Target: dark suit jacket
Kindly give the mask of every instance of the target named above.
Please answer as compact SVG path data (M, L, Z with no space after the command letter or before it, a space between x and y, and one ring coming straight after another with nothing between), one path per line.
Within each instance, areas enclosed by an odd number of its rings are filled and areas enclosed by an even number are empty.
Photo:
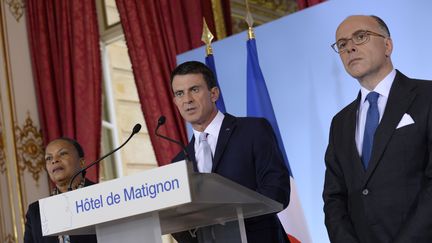
M39 202L37 201L29 205L28 210L26 216L25 230L24 237L24 243L59 243L58 236L42 236L42 230L41 226L40 215ZM70 237L71 243L97 243L96 235L71 235ZM93 182L86 180L84 185L87 186L94 184Z
M398 71L391 88L383 116L375 134L371 158L367 171L363 167L355 143L356 118L360 100L360 96L336 115L333 119L330 131L329 143L326 154L326 169L324 190L323 194L324 202L325 221L331 242L341 242L345 243L354 242L371 243L432 242L432 86L432 82L410 79ZM397 128L404 114L409 114L416 123Z
M277 143L271 126L268 121L262 118L238 118L226 113L220 130L213 162L212 172L223 176L231 180L279 202L283 204L284 208L288 206L290 195L290 182L289 175ZM248 241L249 243L276 242L288 242L287 237L275 213L245 220L245 225ZM197 166L195 158L194 143L194 137L187 146L187 150L193 163L195 171L197 171ZM196 242L196 240L190 238L188 233L184 234L174 234L175 238L180 242ZM185 159L183 153L179 153L172 161L177 161Z

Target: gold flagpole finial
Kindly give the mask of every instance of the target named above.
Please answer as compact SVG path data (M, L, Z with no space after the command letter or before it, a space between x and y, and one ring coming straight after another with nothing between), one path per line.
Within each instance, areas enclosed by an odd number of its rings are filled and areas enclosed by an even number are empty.
M245 20L248 25L248 39L254 39L255 37L255 35L253 29L253 18L249 8L248 0L245 0L246 6L246 15Z
M211 43L214 37L212 33L210 31L205 20L205 18L203 18L203 28L201 40L206 44L206 55L212 55L213 53L211 45Z

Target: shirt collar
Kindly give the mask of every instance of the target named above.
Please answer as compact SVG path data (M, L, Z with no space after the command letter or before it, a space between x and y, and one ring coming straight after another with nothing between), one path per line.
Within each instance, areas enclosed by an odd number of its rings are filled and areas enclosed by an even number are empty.
M384 97L388 98L390 90L396 75L396 72L394 68L382 81L380 81L373 91L374 91L380 94L380 96L384 96ZM361 86L361 103L364 103L367 95L372 92L365 88L366 87Z
M221 112L218 109L218 112L214 118L209 125L205 128L204 132L208 133L208 134L217 138L219 134L220 129L222 125L223 120L225 115ZM201 132L197 131L194 129L193 128L194 137L196 138L195 141L196 143L198 139Z

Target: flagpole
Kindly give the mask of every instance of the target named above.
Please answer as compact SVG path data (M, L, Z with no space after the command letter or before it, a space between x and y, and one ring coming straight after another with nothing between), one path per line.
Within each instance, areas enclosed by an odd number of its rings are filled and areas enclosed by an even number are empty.
M220 87L217 76L215 63L211 43L214 38L214 36L209 29L207 24L205 18L203 18L203 28L201 40L206 44L206 56L205 60L206 64L213 72L216 82L216 84L219 89L219 97L216 103L217 108L223 113L226 113L226 108L225 106L221 88Z
M209 29L205 19L203 16L203 29L201 39L206 45L206 56L213 55L213 50L211 44L211 43L214 38L214 36Z
M246 6L246 15L245 20L248 25L248 40L255 39L255 35L254 33L253 26L254 22L253 17L250 11L248 0L245 0Z

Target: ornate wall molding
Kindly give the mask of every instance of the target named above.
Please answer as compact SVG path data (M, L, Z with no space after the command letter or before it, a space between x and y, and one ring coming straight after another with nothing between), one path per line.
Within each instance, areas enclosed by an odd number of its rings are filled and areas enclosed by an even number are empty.
M213 15L213 17L215 25L217 39L221 40L227 36L226 30L224 17L223 13L222 4L221 0L211 0Z
M18 23L24 12L25 4L23 0L5 0L5 2L9 7L9 9L12 14Z
M29 114L28 114L24 124L21 129L19 126L15 126L17 152L18 160L18 166L21 173L27 169L31 173L34 180L38 181L40 177L40 173L44 170L45 166L44 158L43 143L41 132L41 130L36 128L33 124L33 122Z
M0 124L0 174L4 174L6 171L6 167L5 150L3 136L3 127L1 123Z
M15 243L17 242L14 237L13 235L9 234L7 235L6 235L3 242L6 243Z

